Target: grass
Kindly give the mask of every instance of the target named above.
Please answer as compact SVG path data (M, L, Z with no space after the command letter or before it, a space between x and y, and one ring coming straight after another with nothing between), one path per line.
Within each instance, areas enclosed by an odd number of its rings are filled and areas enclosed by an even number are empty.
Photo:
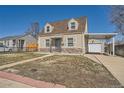
M59 84L64 85L71 88L73 87L75 88L86 87L90 88L95 87L121 87L120 83L108 72L102 64L99 64L87 58L82 56L60 55L54 55L56 56L47 57L40 60L35 61L28 63L24 63L26 64L19 65L6 69L3 70L6 71L9 69L13 69L17 71L12 73L15 73L24 76L33 78L33 79L45 81Z
M37 57L43 56L43 54L38 54L31 52L26 52L28 53L25 52L23 53L1 53L0 56L0 66L3 65L15 62L24 60Z

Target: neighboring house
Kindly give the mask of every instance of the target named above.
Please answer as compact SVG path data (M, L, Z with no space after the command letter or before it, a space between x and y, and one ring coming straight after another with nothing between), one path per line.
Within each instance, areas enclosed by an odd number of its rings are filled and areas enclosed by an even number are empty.
M120 32L116 37L117 39L115 45L115 51L116 55L124 56L124 34L123 36Z
M0 45L3 45L3 43L4 42L0 41Z
M60 21L48 23L44 26L44 28L39 35L38 42L38 47L39 51L46 52L55 52L72 53L84 53L82 54L89 53L104 53L105 51L104 47L105 47L104 41L107 39L109 39L116 35L116 33L88 33L87 27L88 29L87 21L87 17L78 17L80 18L76 18L68 19ZM114 54L114 43L113 44L113 56ZM114 38L113 41L114 42Z
M119 44L115 45L115 54L120 56L124 56L124 42L123 44Z
M27 49L28 45L33 44L37 44L37 39L31 35L30 34L26 34L24 35L13 36L9 36L2 38L0 38L0 42L4 45L10 48L14 51L20 51L18 50L25 51L26 51L26 47Z

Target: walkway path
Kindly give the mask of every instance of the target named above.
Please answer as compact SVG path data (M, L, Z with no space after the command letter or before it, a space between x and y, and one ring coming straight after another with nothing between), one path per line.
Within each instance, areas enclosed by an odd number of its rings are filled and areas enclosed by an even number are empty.
M98 60L111 72L116 79L120 82L123 87L124 85L124 58L122 57L117 56L113 56L99 55L89 55L92 56L95 58L95 57L97 58L93 61Z
M21 61L8 64L0 66L0 70L6 68L10 67L21 64L33 61L47 57L54 55L52 54L48 54L50 55L46 55L39 57L30 59Z

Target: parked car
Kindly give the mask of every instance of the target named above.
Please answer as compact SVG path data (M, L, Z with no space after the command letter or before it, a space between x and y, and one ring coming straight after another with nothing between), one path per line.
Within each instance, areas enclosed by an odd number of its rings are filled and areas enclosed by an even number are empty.
M12 49L4 45L0 45L0 52L12 52Z

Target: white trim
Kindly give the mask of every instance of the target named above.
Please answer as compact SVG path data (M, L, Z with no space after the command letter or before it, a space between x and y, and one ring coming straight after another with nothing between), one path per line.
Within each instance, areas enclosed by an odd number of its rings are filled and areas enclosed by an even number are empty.
M91 53L102 53L102 43L96 43L98 44L94 43L89 43L88 46L88 52Z
M119 33L84 33L85 36L88 36L88 38L91 38L94 39L92 38L97 39L104 39L108 38L109 39L117 35Z
M86 35L117 35L119 33L83 33Z
M68 28L69 32L71 30L77 30L78 29L78 25L79 25L77 21L76 20L72 18L68 23ZM71 27L71 23L74 22L75 24L75 29L72 29Z
M52 26L48 23L47 23L44 28L44 32L47 33L51 33L54 28L53 26ZM50 30L51 31L47 32L47 26L51 27L50 28Z

